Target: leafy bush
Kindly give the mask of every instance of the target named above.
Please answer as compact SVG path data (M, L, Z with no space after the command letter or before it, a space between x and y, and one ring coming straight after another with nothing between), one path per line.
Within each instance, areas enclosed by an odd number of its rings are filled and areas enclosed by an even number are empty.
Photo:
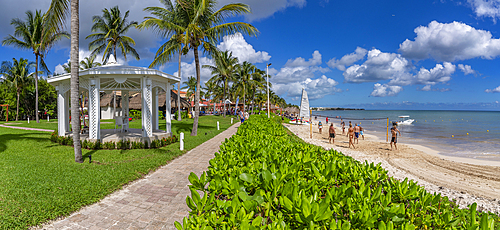
M144 143L143 147L145 148L143 149L149 149L149 144L147 140L145 140Z
M132 142L131 145L131 149L143 149L144 147L143 143L141 142Z
M89 147L93 150L99 150L103 148L103 145L100 140L96 140L95 142L90 142L91 144L90 143L91 147Z
M399 229L403 230L420 229L479 229L492 229L499 226L499 217L491 213L477 213L475 204L468 209L459 209L456 204L440 194L431 194L413 181L400 181L388 176L386 171L379 165L361 163L334 150L328 150L296 140L288 134L280 123L280 117L268 120L266 116L255 116L239 128L237 133L220 146L220 150L210 162L208 172L204 172L199 178L193 173L189 176L191 195L185 199L190 210L189 217L185 217L182 224L175 222L176 229L352 229L379 229L386 230Z
M129 111L130 117L131 117L135 119L141 119L141 111L139 110L131 110Z
M119 140L117 143L117 149L123 149L123 150L131 148L130 147L130 141L126 140Z
M115 143L116 142L105 142L104 144L104 148L107 149L112 150L116 148Z

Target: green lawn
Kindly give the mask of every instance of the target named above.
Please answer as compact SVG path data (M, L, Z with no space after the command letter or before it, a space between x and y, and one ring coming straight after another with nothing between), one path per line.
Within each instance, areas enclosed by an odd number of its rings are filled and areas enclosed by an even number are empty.
M89 164L88 159L82 164L75 163L73 149L67 146L63 146L49 141L50 132L43 132L19 130L0 127L0 229L24 229L70 213L77 210L81 207L95 202L133 180L137 179L209 139L231 126L229 118L210 116L201 117L197 137L189 136L192 126L193 119L186 119L180 122L174 120L171 128L176 136L180 132L185 132L185 151L181 152L177 143L158 149L142 150L83 150L84 157L92 154L93 163ZM55 129L58 123L48 123L43 121L39 124L24 122L22 126L38 128ZM219 121L221 130L216 131L216 121ZM165 121L159 124L165 127Z

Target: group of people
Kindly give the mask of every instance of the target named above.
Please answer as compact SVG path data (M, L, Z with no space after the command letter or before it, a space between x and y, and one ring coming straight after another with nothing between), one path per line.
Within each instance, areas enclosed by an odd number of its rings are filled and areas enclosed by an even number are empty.
M352 125L351 121L349 121L349 127L347 130L347 135L346 132L346 123L341 119L340 125L342 129L342 134L346 134L349 138L349 148L352 146L355 150L355 144L359 144L359 140L360 136L364 141L364 128L357 124ZM397 128L397 123L393 123L393 127L391 129L391 134L392 136L390 146L391 144L391 152L393 149L393 144L396 151L397 149L397 145L396 147L397 139L397 134L401 135L400 131ZM329 143L334 143L336 132L332 122L329 127ZM319 134L320 132L321 135L323 126L321 120L318 124ZM326 123L328 124L328 116L326 119Z

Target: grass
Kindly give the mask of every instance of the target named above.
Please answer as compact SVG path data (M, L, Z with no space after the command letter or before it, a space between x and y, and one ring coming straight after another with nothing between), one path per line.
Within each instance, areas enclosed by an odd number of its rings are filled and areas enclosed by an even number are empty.
M173 121L172 128L174 135L185 131L185 151L179 151L179 142L159 149L113 150L82 150L85 157L92 153L92 161L90 165L87 158L83 164L75 163L73 148L49 142L50 132L43 132L19 130L0 127L0 229L23 229L40 224L48 220L67 215L86 205L94 203L133 180L140 178L176 157L206 141L231 126L229 118L210 116L200 117L198 136L189 136L193 120ZM57 124L42 122L36 125L26 123L27 127L53 129ZM221 130L216 130L216 121L219 121ZM166 126L164 121L160 125Z

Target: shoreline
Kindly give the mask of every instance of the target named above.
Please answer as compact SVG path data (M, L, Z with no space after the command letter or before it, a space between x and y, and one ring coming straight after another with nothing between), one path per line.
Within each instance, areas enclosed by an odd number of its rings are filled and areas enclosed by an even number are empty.
M328 144L328 126L323 123L323 133L319 134L316 120L313 129L313 138L310 139L309 126L304 125L284 124L290 131L308 143L320 146L326 149L334 149L361 162L380 163L383 168L388 171L388 175L400 180L407 178L415 181L432 193L436 192L455 200L458 205L463 208L475 202L478 206L478 210L490 211L500 215L500 167L489 161L464 158L441 155L436 150L423 146L411 144L398 143L398 150L390 151L390 145L376 136L365 134L365 140L360 139L356 149L348 148L348 140L336 123L336 132L335 144Z
M414 149L440 158L459 163L474 164L474 165L491 166L500 167L500 160L490 160L461 156L452 156L443 154L438 150L435 149L430 146L425 146L421 144L409 143L405 143L403 144ZM369 137L371 141L383 143L389 145L390 143L385 141L378 136L374 134L365 134L365 137ZM323 130L327 130L325 131L328 132L327 127L325 124L327 120L323 117L317 117L319 118L313 121L313 130L316 128L317 131L317 125L320 120L323 124ZM334 128L341 130L340 126L334 123ZM348 123L346 121L346 132L348 128ZM400 139L398 135L398 142L401 142L401 137ZM332 119L339 120L336 118L332 118ZM424 140L419 139L420 142Z

